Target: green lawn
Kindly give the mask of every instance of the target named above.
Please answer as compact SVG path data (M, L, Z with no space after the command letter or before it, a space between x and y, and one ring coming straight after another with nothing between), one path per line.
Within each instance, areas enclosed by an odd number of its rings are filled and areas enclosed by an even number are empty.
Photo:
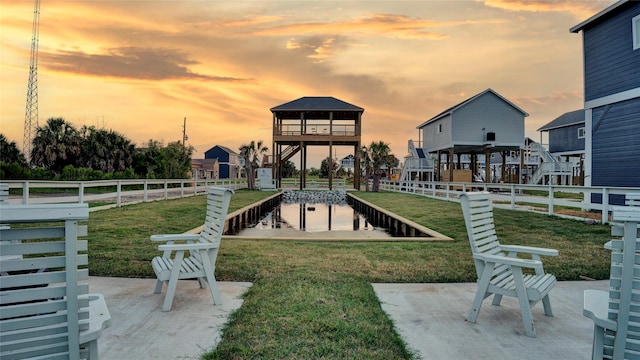
M475 281L475 274L459 204L404 194L359 192L357 196L453 238L454 242L319 242L223 239L215 273L219 281L250 281L255 284L247 293L242 307L231 316L216 350L203 356L207 359L272 359L289 358L312 359L409 359L413 358L383 312L369 282L462 282ZM99 276L154 277L149 260L159 252L149 239L150 234L183 232L202 224L205 204L203 196L128 206L91 213L89 224L90 274ZM609 271L609 255L602 246L609 238L609 227L526 212L495 209L496 227L502 242L556 248L561 256L544 259L545 269L562 280L576 280L582 277L607 279ZM273 193L240 190L232 197L231 212Z

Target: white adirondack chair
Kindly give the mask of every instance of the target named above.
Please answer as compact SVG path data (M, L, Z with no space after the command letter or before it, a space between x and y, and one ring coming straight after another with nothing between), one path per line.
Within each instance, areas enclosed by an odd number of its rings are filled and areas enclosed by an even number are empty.
M583 315L593 320L594 324L594 332L592 352L592 359L640 359L640 294L638 290L640 286L640 230L638 226L640 222L640 207L621 207L613 210L613 221L617 222L612 227L612 236L617 237L607 244L611 251L611 263L609 292L598 290L585 290L584 294Z
M548 293L554 286L556 282L555 276L545 273L539 255L558 256L558 250L523 246L509 245L500 245L494 227L492 203L488 192L469 192L461 195L460 200L478 278L478 288L467 320L472 323L476 322L483 300L494 294L493 305L499 306L503 295L517 297L522 315L526 335L532 337L536 336L531 307L541 300L544 306L544 311L547 316L553 316ZM532 259L525 259L517 257L519 253L529 254ZM522 268L534 269L535 274L524 274Z
M221 238L224 231L225 222L231 196L234 192L230 188L210 187L208 191L205 223L201 232L197 234L174 234L152 235L150 240L166 243L158 246L159 251L163 251L163 255L155 257L152 261L152 266L157 277L157 281L154 293L159 294L162 290L163 284L167 282L167 289L162 311L170 311L178 280L183 279L198 279L201 289L208 283L215 304L222 304L214 275L216 260Z
M0 253L8 257L0 260L0 359L4 360L29 358L48 359L98 359L97 341L103 329L110 325L110 315L102 294L88 294L87 241L77 239L87 235L87 227L77 222L89 219L87 204L11 205L0 204L0 218L4 223L17 226L0 228Z

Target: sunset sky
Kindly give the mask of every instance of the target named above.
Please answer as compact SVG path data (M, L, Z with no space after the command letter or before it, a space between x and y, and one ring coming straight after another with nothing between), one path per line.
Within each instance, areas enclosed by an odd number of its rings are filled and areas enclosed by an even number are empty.
M183 118L187 118L188 143L195 148L194 158L203 158L205 151L217 144L236 150L244 143L260 139L271 147L271 107L305 96L332 96L363 108L363 144L381 140L389 143L393 153L401 160L407 152L407 140L419 138L416 126L447 108L490 87L530 114L525 120L526 136L539 140L538 128L560 115L583 107L582 34L571 34L568 29L612 4L614 0L507 0L319 1L111 0L41 0L38 75L40 126L50 117L62 117L79 128L84 125L116 130L140 146L150 139L168 142L182 140ZM2 0L0 4L0 132L22 147L34 0ZM319 167L319 160L329 154L324 149L310 160L309 166ZM347 149L335 151L339 158L348 155Z

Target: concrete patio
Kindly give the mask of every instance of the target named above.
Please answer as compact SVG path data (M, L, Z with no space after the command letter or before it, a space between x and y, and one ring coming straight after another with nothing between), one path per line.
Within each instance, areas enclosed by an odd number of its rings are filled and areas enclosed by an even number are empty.
M559 282L551 293L554 318L545 317L540 304L533 308L533 314L536 324L537 338L525 337L518 305L515 299L504 297L502 307L491 306L490 299L485 300L477 324L466 323L465 319L475 292L475 284L468 283L448 284L373 284L374 290L381 302L383 310L387 313L408 345L426 359L588 359L591 353L592 321L582 316L582 294L585 289L607 289L609 281L579 281L575 282ZM242 305L242 295L252 283L218 282L224 305L214 307L208 290L199 288L196 281L180 281L171 312L160 311L164 295L152 294L156 279L137 279L90 277L90 291L104 294L111 314L111 327L105 329L99 340L100 359L195 359L216 345L220 338L220 331L230 313Z

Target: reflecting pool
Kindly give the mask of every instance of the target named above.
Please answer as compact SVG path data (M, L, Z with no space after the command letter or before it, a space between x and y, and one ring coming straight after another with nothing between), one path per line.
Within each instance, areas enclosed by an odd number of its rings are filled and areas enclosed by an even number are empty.
M363 215L354 210L351 206L344 204L310 203L281 203L252 227L241 230L237 235L255 237L283 237L300 235L302 233L313 235L323 234L327 236L370 237L382 238L391 237L385 229L372 226Z

